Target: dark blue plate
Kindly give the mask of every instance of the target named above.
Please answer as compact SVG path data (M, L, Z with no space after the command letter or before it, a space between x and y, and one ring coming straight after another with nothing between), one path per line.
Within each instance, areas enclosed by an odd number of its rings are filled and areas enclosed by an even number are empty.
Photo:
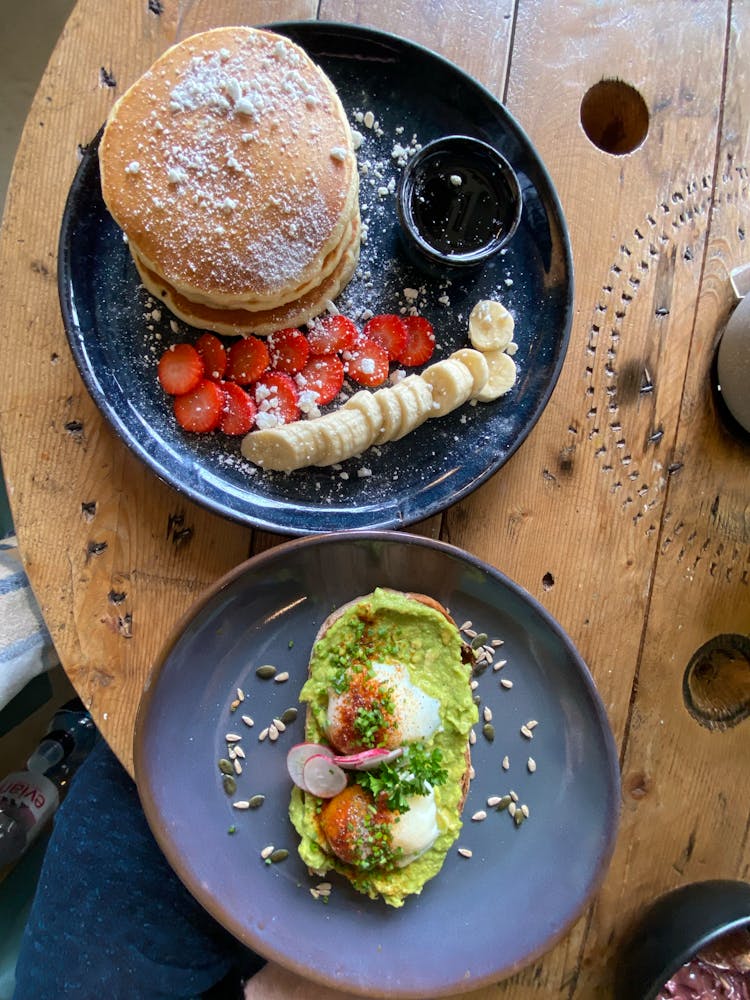
M369 996L420 998L454 994L495 982L537 958L570 928L600 886L614 846L620 797L617 753L605 711L587 667L563 630L533 598L494 568L455 547L401 532L351 531L288 541L240 565L202 596L168 639L144 692L135 732L135 773L146 816L163 852L188 888L216 919L253 950L323 984ZM303 711L275 742L257 740L259 731L297 702L317 629L332 609L379 586L424 592L430 580L428 593L450 609L459 626L471 619L475 628L503 641L492 666L476 677L481 719L489 707L496 734L490 742L479 723L472 758L475 772L464 811L464 828L440 872L398 910L364 897L336 875L327 904L309 893L321 879L310 876L297 853L298 839L287 815L291 786L285 763L288 749L303 738ZM241 734L246 756L233 798L223 793L217 761L226 754L226 734ZM489 808L487 798L514 790L530 817L517 828L508 813ZM260 853L268 844L290 851L286 860L266 867ZM283 683L257 678L255 669L269 663L290 676ZM259 810L234 811L232 800L266 795ZM230 707L239 685L246 699L233 714ZM520 728L532 719L538 722L528 740ZM470 819L482 808L489 813L484 821ZM240 720L245 712L255 720L251 729ZM471 858L457 854L458 846L471 850Z
M470 308L481 298L500 297L516 318L518 381L511 393L492 404L468 406L444 418L432 420L402 440L373 450L336 468L306 469L290 474L261 472L241 457L239 440L217 434L189 435L180 430L155 376L159 354L172 342L196 337L196 332L172 320L167 311L155 319L126 246L101 199L96 139L85 151L66 204L59 247L59 286L64 322L73 354L91 397L125 443L166 482L217 513L279 533L300 534L350 528L404 526L438 512L467 495L504 464L529 433L547 403L563 363L572 317L572 262L565 221L550 178L524 132L494 96L457 67L424 48L388 34L348 25L307 22L273 26L304 47L334 81L353 126L365 136L358 159L370 162L361 184L361 208L367 231L358 272L337 303L343 313L394 312L410 301L403 290L414 289L418 308L435 326L439 358L466 344ZM400 238L394 190L401 169L393 153L416 137L421 144L447 133L471 134L496 146L517 171L523 192L523 219L508 249L479 272L459 280L428 277L408 260ZM370 110L378 122L375 130L356 120Z

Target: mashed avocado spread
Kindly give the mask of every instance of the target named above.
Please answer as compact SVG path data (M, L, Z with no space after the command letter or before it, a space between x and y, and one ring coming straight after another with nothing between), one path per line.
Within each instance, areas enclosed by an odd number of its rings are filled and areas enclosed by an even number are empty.
M309 675L299 698L310 706L305 739L315 743L327 744L327 712L330 693L336 689L349 665L365 661L402 664L407 668L411 683L439 702L440 727L424 744L427 751L438 748L446 779L434 788L439 836L427 851L401 868L394 865L364 871L343 862L327 851L318 820L323 800L295 787L290 804L290 818L302 840L298 850L303 861L319 875L334 869L347 877L357 889L376 899L380 895L389 905L402 906L405 896L420 892L425 882L438 873L461 828L460 811L468 734L478 717L469 683L471 667L462 660L462 642L459 632L439 611L390 590L378 589L346 610L316 643L311 654Z

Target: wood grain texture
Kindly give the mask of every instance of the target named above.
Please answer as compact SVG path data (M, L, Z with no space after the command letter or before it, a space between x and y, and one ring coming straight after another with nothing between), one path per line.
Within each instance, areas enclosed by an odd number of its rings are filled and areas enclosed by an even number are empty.
M545 0L403 0L377 5L348 0L256 0L162 0L158 16L145 0L122 0L103 17L100 0L79 0L42 81L22 138L0 237L0 279L9 334L0 343L5 373L0 399L0 444L24 560L64 666L125 766L131 766L133 722L142 684L165 637L199 592L246 556L279 543L279 535L250 531L207 513L154 478L114 436L88 397L68 350L56 297L56 244L64 200L78 162L78 145L90 141L118 95L174 40L221 23L258 23L316 16L389 30L426 45L454 61L506 101L549 167L569 224L576 272L575 315L566 362L550 403L527 442L504 468L463 503L412 530L452 542L494 564L526 588L563 624L591 668L622 751L623 816L615 856L597 901L548 955L512 979L469 995L484 1000L559 997L582 1000L611 996L616 952L630 919L660 891L698 878L750 876L747 763L750 752L750 722L711 732L687 713L682 679L692 653L717 634L750 634L750 452L726 431L708 389L716 342L731 308L728 271L750 259L747 239L750 6L721 0L567 3ZM582 99L602 79L623 80L642 96L650 116L646 140L628 155L613 155L592 144L581 124ZM269 966L250 996L311 996L305 981ZM615 103L603 142L622 139L629 121ZM531 333L534 316L517 318L517 337Z

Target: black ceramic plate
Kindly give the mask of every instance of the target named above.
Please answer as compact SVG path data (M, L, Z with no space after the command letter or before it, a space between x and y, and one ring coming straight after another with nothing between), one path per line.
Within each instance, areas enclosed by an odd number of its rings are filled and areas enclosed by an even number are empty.
M600 885L613 848L619 803L618 759L606 715L587 668L563 631L530 596L493 568L451 546L405 533L355 531L290 541L243 564L217 584L198 603L170 638L147 686L138 717L135 742L136 777L147 818L165 855L193 894L233 934L261 954L321 983L369 996L426 998L469 990L506 976L541 954L570 927ZM441 872L399 910L361 896L336 875L327 905L308 891L317 884L296 853L298 839L286 815L291 787L285 766L286 750L304 737L302 711L275 743L257 740L259 731L297 702L315 632L333 608L380 585L423 592L430 580L429 593L450 608L459 625L467 620L503 642L495 659L508 661L499 671L489 668L478 678L477 693L493 713L494 741L486 740L480 723L472 757L476 772L464 811L464 828L456 845L472 850L471 859L451 850ZM235 797L226 797L216 762L225 755L228 732L240 733L246 756ZM487 798L513 790L529 808L529 818L517 828L508 813L487 809ZM269 844L289 850L288 859L267 867L259 854ZM265 663L289 673L288 681L259 680L254 670ZM267 797L257 811L237 812L230 803L259 793ZM247 695L240 709L230 710L238 685ZM521 725L537 719L531 741L520 734ZM480 808L489 812L484 822L469 819ZM245 712L255 720L251 730L240 719ZM500 687L499 677L513 681L512 689ZM536 761L536 772L527 769L529 755Z
M262 473L241 457L239 440L215 434L201 436L182 433L156 380L157 357L170 343L196 337L196 332L173 321L165 309L160 319L152 318L153 303L142 289L122 236L101 200L96 139L85 151L69 196L60 233L59 278L62 312L73 355L92 398L126 444L166 482L215 512L276 532L299 534L349 528L402 526L436 513L468 494L503 465L528 434L544 408L558 376L567 346L572 310L572 266L566 227L551 180L526 136L501 104L472 78L434 53L394 36L354 26L310 22L274 26L304 47L334 81L353 126L365 136L358 158L369 165L361 183L363 220L368 224L359 271L337 304L354 318L364 312L395 312L413 302L434 324L439 347L436 358L467 344L467 315L479 298L501 297L516 318L518 381L512 392L495 403L470 407L426 424L407 437L331 469L305 469L292 474ZM401 171L393 150L417 140L423 143L445 133L468 133L495 144L517 170L523 191L523 219L508 250L472 279L430 279L407 261L399 235L394 194L390 193ZM358 119L370 111L379 124L375 130Z

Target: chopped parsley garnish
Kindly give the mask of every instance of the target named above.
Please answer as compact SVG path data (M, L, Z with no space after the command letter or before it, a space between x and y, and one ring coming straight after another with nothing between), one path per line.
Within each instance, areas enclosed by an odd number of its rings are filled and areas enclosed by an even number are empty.
M448 779L447 771L442 765L442 752L437 746L428 752L422 743L417 742L409 745L400 757L371 771L358 772L355 777L358 783L370 791L376 801L383 802L391 811L408 812L407 798L416 795L426 795L430 786L442 785Z

